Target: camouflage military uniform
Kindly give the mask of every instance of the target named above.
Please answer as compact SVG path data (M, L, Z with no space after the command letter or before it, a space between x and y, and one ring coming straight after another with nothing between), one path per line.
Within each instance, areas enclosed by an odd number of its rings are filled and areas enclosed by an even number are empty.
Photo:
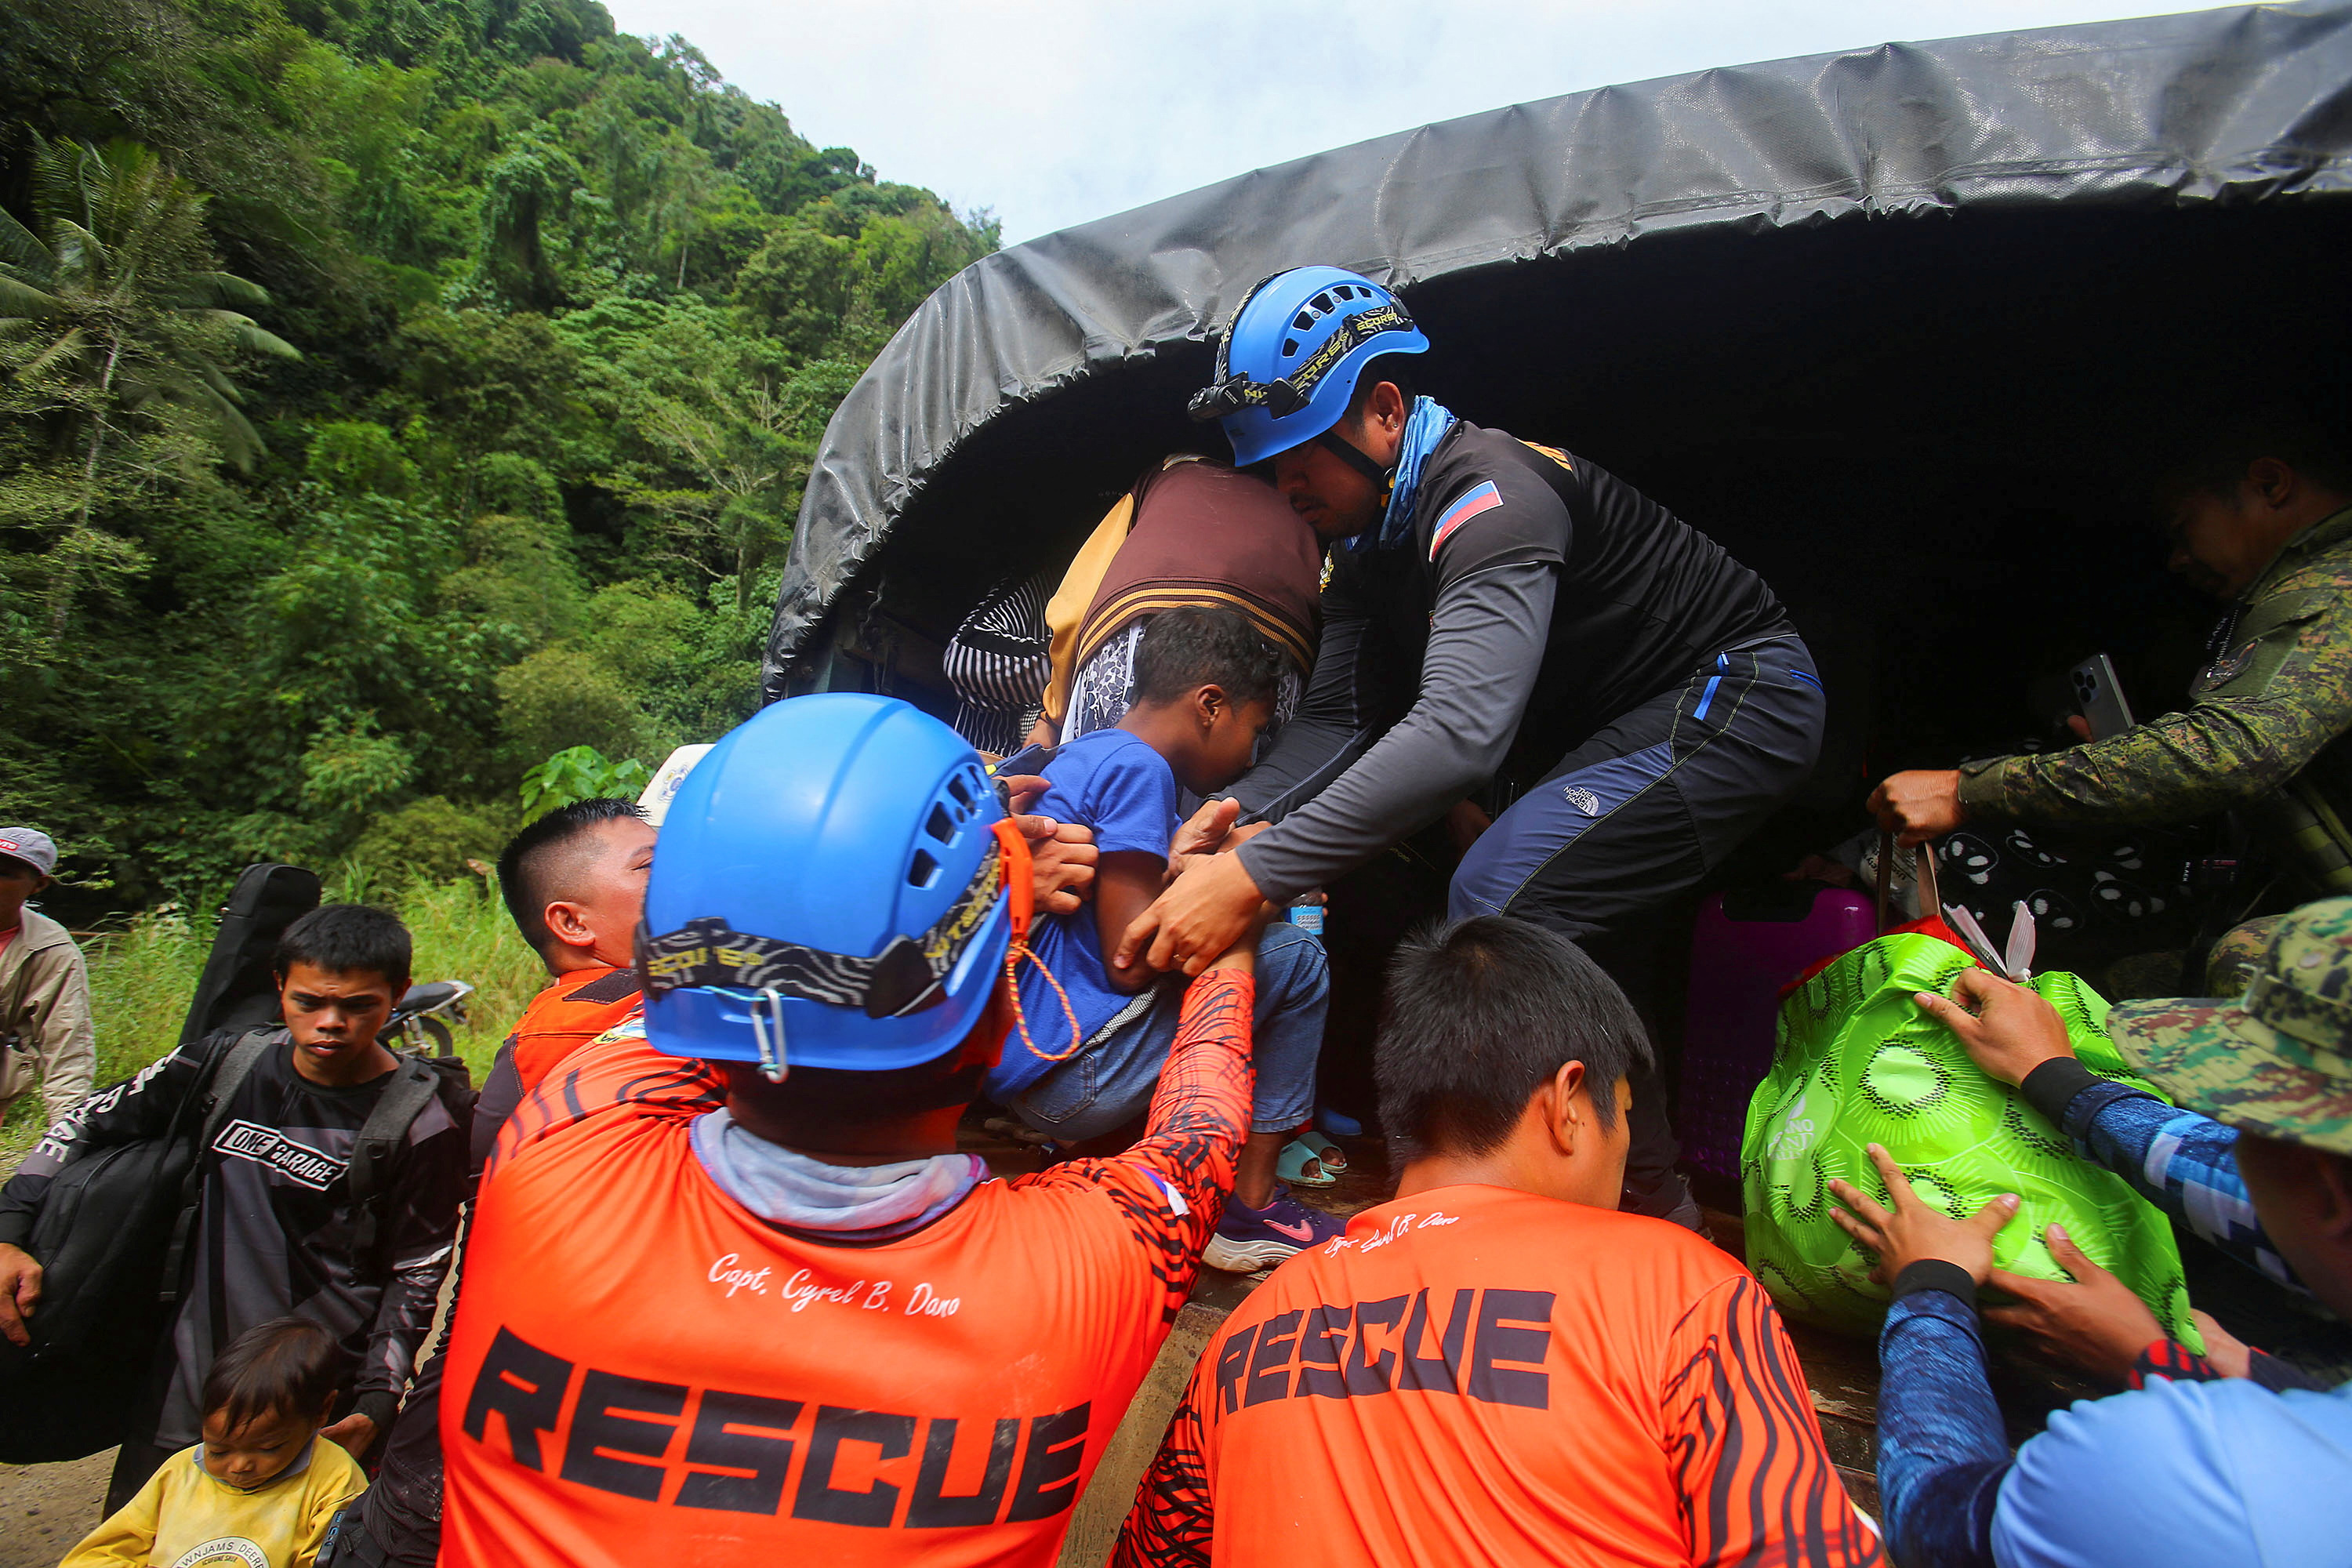
M2106 1029L2124 1057L2176 1101L2244 1131L2352 1155L2352 897L2307 904L2279 921L2271 949L2243 997L2229 1004L2166 999L2122 1004L2110 1010Z
M2236 810L2281 863L2307 880L2313 892L2352 893L2352 507L2297 534L2241 597L2217 640L2217 658L2193 682L2191 706L2105 740L2053 753L1997 758L1963 766L1958 799L1971 816L2049 823L2152 825L2185 821L2226 809Z

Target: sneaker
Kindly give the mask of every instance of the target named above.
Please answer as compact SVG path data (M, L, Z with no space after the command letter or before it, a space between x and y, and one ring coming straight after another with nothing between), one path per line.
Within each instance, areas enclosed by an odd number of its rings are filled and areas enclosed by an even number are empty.
M1345 1222L1297 1202L1286 1185L1277 1182L1271 1203L1263 1209L1251 1208L1236 1197L1229 1199L1225 1211L1203 1254L1203 1261L1211 1268L1235 1273L1249 1273L1276 1265L1297 1252L1343 1235Z

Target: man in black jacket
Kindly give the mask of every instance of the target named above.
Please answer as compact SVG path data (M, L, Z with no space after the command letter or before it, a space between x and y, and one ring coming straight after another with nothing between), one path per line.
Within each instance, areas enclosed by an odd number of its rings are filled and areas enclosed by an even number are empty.
M1450 914L1510 913L1567 934L1646 1005L1659 916L1805 782L1818 752L1827 701L1806 649L1770 588L1705 535L1586 459L1475 426L1413 391L1405 367L1429 342L1387 289L1334 267L1277 273L1244 300L1221 347L1217 383L1193 400L1194 416L1221 419L1243 467L1271 460L1277 486L1333 550L1320 647L1303 707L1264 761L1231 792L1268 827L1237 829L1237 853L1186 858L1180 879L1130 927L1118 956L1192 973L1227 944L1264 899L1279 904L1333 879L1450 812L1482 824L1473 795L1515 797L1470 847L1452 881ZM1697 1211L1671 1169L1675 1149L1654 1080L1635 1086L1627 1206L1696 1224ZM1226 816L1196 819L1192 837L1212 836Z
M446 1084L414 1116L372 1203L352 1202L345 1173L368 1116L396 1076L397 1061L375 1038L409 981L409 932L386 910L339 904L311 911L286 930L275 962L284 1020L230 1092L200 1162L201 1198L180 1277L179 1309L154 1356L153 1384L140 1431L123 1443L109 1491L110 1511L132 1496L164 1458L199 1440L202 1384L217 1350L257 1323L293 1313L310 1318L335 1333L359 1363L325 1436L361 1457L390 1423L432 1320L466 1184L468 1103ZM25 1317L37 1310L41 1267L23 1248L48 1184L68 1163L110 1146L165 1134L185 1098L201 1092L243 1037L226 1030L177 1051L89 1100L52 1129L0 1193L0 1333L26 1344Z

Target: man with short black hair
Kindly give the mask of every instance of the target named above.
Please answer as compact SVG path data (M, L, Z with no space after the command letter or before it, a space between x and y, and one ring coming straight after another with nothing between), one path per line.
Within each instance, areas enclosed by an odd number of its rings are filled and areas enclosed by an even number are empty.
M1198 854L1125 935L1119 954L1194 973L1258 908L1328 885L1443 817L1473 841L1450 881L1450 914L1505 913L1542 923L1583 945L1643 1007L1657 1002L1664 921L1675 904L1807 779L1819 749L1827 700L1805 647L1770 587L1707 536L1586 458L1472 424L1413 388L1401 367L1432 345L1395 296L1370 279L1331 266L1277 272L1246 295L1224 331L1214 383L1192 400L1193 418L1221 420L1241 468L1270 464L1276 488L1331 550L1319 649L1300 711L1232 794L1270 826L1226 854ZM1639 1096L1625 1206L1696 1227L1700 1213L1678 1174L1662 1095ZM1219 837L1216 817L1196 817L1192 832Z
M283 1025L254 1032L220 1031L174 1052L89 1100L50 1131L0 1193L0 1331L20 1345L29 1342L23 1319L38 1310L41 1266L23 1250L48 1184L70 1163L118 1144L164 1135L188 1097L223 1091L211 1145L199 1152L200 1205L177 1285L181 1305L155 1355L146 1426L123 1443L110 1489L110 1510L129 1500L163 1460L200 1436L202 1381L217 1350L253 1325L292 1313L310 1318L336 1335L359 1365L341 1407L351 1412L323 1434L362 1456L392 1417L431 1321L464 1194L469 1095L438 1076L406 1123L369 1202L353 1201L345 1177L378 1104L404 1076L433 1069L398 1061L376 1038L410 979L410 933L389 911L361 905L323 905L287 928L275 958ZM233 1063L242 1069L233 1085L218 1079Z
M556 808L522 828L499 855L498 874L502 899L518 929L549 968L551 983L536 994L495 1056L471 1119L467 1200L468 1205L499 1133L526 1092L573 1051L635 1015L643 995L632 952L656 840L656 830L638 804L616 797L592 797ZM446 1336L423 1363L387 1439L373 1487L349 1512L337 1561L355 1568L428 1568L438 1554L443 1474L438 1405L446 1360Z
M1377 1563L1860 1564L1882 1560L1874 1533L1844 1496L1805 1394L1805 1382L1763 1289L1731 1258L1677 1226L1616 1210L1627 1148L1629 1077L1649 1054L1641 1023L1613 983L1564 937L1515 919L1475 917L1407 942L1394 959L1376 1063L1381 1116L1402 1162L1397 1199L1357 1215L1344 1237L1294 1257L1237 1310L1205 1351L1128 1522L1117 1561L1126 1566L1267 1563L1308 1544L1318 1558Z

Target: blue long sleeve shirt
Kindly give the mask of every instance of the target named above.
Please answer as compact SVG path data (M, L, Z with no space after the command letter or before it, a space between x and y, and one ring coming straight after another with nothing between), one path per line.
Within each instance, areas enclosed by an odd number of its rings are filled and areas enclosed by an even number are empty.
M2277 1392L2246 1380L2207 1384L2178 1380L2212 1374L2201 1363L2183 1357L2137 1392L2075 1405L2011 1458L1989 1382L1971 1280L1957 1266L1929 1262L1905 1270L1883 1329L1878 1468L1890 1555L1906 1568L2058 1568L2063 1565L2240 1563L2340 1568L2352 1522L2336 1500L2352 1494L2352 1389ZM2281 1283L2296 1284L2263 1229L2235 1165L2236 1130L2096 1076L2072 1060L2045 1064L2021 1086L2030 1101L2064 1131L2084 1155L2116 1173L2211 1244Z

